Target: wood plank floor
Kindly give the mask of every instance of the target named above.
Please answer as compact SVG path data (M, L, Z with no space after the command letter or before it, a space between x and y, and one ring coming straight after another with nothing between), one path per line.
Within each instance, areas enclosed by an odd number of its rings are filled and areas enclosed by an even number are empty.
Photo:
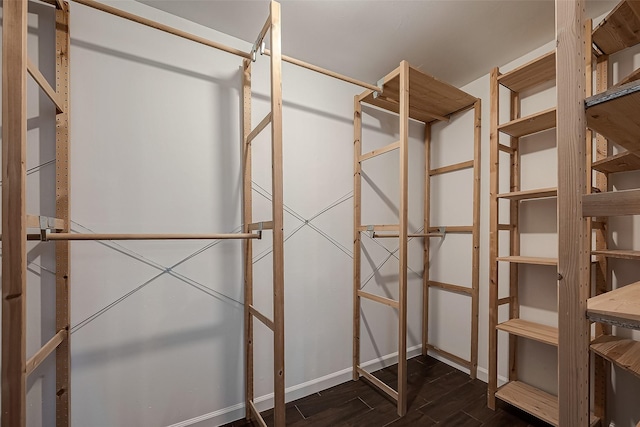
M410 426L491 427L545 427L549 425L527 414L500 402L497 411L487 409L486 400L487 385L480 380L470 380L469 376L431 357L419 356L408 361L408 413L403 419L397 416L395 403L364 380L350 381L329 389L289 403L286 410L287 426L354 426L389 427ZM373 373L377 377L395 389L397 378L397 364ZM256 427L258 423L239 420L225 427ZM264 411L263 416L269 426L274 426L271 411Z

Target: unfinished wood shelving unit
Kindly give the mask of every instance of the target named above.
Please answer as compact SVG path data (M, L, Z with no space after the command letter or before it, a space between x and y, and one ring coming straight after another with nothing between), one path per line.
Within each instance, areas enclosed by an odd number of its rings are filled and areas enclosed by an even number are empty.
M469 368L474 378L477 369L479 218L480 142L480 100L446 83L440 81L410 66L407 61L402 61L400 66L383 78L380 85L382 90L367 90L354 98L354 272L353 295L354 310L353 323L353 379L358 380L362 376L397 402L397 411L400 416L405 415L407 408L407 245L409 236L424 238L423 313L423 351L432 350ZM471 287L429 281L429 238L444 238L441 227L432 226L429 219L430 205L429 176L469 168L474 170L473 224L445 228L447 233L471 233L473 249L473 275ZM396 391L365 370L360 365L360 334L361 298L386 305L398 311L398 383ZM466 360L428 344L428 287L433 287L469 295L471 299L471 360ZM399 150L400 179L399 224L385 225L363 225L361 219L361 182L362 162L390 151ZM399 239L399 299L395 300L366 292L361 289L361 232L370 232L372 238L390 237ZM448 122L453 114L464 112L474 108L474 159L469 161L436 169L430 169L431 123L437 120ZM425 147L426 159L424 213L424 233L409 233L407 228L408 222L408 130L410 118L425 123ZM362 103L365 103L399 115L400 140L368 153L362 154Z
M612 273L608 258L640 260L640 250L614 249L608 247L610 239L608 217L620 215L640 215L640 189L618 191L612 192L609 177L613 174L640 171L640 70L636 70L609 89L609 56L640 43L640 3L636 1L621 1L590 34L596 65L596 94L587 98L585 102L587 126L596 133L595 146L595 157L590 166L589 181L595 176L595 183L586 188L593 187L597 192L583 196L583 214L590 219L595 246L591 253L596 258L595 295L587 301L587 318L596 323L595 338L589 346L596 356L594 392L595 414L605 418L607 384L610 367L604 361L612 363L640 378L640 342L612 335L611 325L625 328L640 329L640 282L631 284L612 290ZM611 142L626 150L611 156ZM588 149L593 142L588 137Z
M532 340L548 345L558 347L558 329L520 318L518 291L519 281L519 264L535 265L539 268L558 267L558 258L523 256L520 251L520 237L519 220L522 201L557 197L558 188L544 188L523 191L520 186L521 167L520 138L554 128L556 124L556 109L552 108L520 118L520 93L556 80L556 52L552 51L502 75L497 67L491 71L491 146L490 265L489 368L488 406L495 410L497 397L551 424L558 425L558 401L556 397L518 380L517 371L517 342L519 338ZM498 387L498 331L509 333L509 381L503 387ZM500 124L500 85L510 91L510 122ZM500 182L500 153L509 154L509 192L501 192ZM499 297L499 263L509 263L508 296ZM499 244L501 231L510 233L508 255L500 256ZM509 218L505 221L500 218L500 200L509 200ZM501 305L509 305L508 320L499 322L498 311ZM501 133L509 137L509 145L501 143Z

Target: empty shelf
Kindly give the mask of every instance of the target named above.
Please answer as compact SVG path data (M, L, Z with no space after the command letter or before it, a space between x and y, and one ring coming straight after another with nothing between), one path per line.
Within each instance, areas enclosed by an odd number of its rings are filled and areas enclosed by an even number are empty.
M612 258L627 259L640 260L640 251L636 250L596 250L591 253L594 255L603 255L606 257Z
M609 55L640 43L640 2L634 1L621 1L593 31L592 41L602 53Z
M496 397L542 420L555 426L559 425L559 416L558 401L557 397L524 383L517 381L512 381L501 387L496 393ZM599 419L592 414L589 425L594 426L599 422Z
M557 197L557 188L545 188L543 189L537 189L506 193L498 194L497 198L502 198L512 200L521 200L542 198Z
M627 328L640 329L640 282L634 283L588 299L587 302L587 317L594 321L611 324Z
M634 215L640 214L640 189L633 189L631 190L626 190L597 193L583 195L582 200L582 212L585 217L611 216Z
M556 127L556 108L552 108L521 118L517 119L501 125L498 128L499 131L507 134L513 137L521 137Z
M410 117L423 122L429 122L434 120L430 113L445 117L472 105L477 101L475 97L451 85L410 66L409 71L409 99ZM399 72L384 84L382 97L375 98L372 92L361 101L396 113L399 113Z
M640 342L633 340L613 336L604 335L591 342L591 350L604 358L639 377L640 377Z
M522 337L547 344L552 345L557 347L558 343L558 329L550 326L544 325L521 319L512 319L497 325L497 329Z
M585 103L587 122L587 126L602 135L632 152L640 151L640 140L638 136L640 132L640 81L634 81L586 99Z
M557 258L536 257L518 256L505 256L495 258L500 261L523 264L542 265L557 266L558 262Z
M632 153L627 151L622 153L597 161L592 164L592 169L605 173L613 173L640 170L640 153Z
M555 80L556 72L556 56L554 50L519 67L498 77L498 82L502 85L515 92L519 92L549 81Z

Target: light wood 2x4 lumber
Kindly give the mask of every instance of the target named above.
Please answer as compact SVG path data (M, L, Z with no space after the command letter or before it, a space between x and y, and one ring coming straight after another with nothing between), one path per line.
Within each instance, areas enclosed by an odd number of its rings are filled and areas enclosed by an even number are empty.
M613 173L626 172L640 170L640 152L636 153L625 151L625 152L610 156L592 163L592 169L596 170L603 173Z
M629 75L622 79L615 85L612 87L619 87L623 85L640 79L640 68L638 68L629 74Z
M640 378L640 341L608 335L603 335L591 342L590 347L592 351L601 356L625 370L632 373Z
M614 216L631 215L636 215L640 214L640 189L631 189L633 190L610 191L610 192L587 194L582 196L582 214L586 217Z
M636 260L640 260L640 250L624 250L608 249L606 250L596 250L592 251L592 254L597 255L602 255L609 258L628 259Z
M551 108L540 112L508 122L499 126L498 130L513 137L522 137L553 128L556 126L556 108Z
M585 103L587 126L628 150L632 152L640 151L640 106L640 81L634 81L609 90L586 99Z
M553 266L557 266L558 262L558 258L539 257L519 256L506 256L502 257L497 257L496 260L501 261L520 264L543 265Z
M497 198L501 198L511 200L526 200L542 198L548 198L557 196L557 188L542 188L544 189L539 189L519 191L507 193L498 194Z
M594 321L640 330L640 282L636 282L588 299L587 302L587 314L588 318Z
M63 104L60 99L58 95L45 78L36 66L28 59L27 62L27 68L28 72L45 93L55 105L58 113L63 113Z
M610 55L640 43L640 3L636 0L627 0L619 3L604 19L594 30L592 34L593 42L603 54Z
M508 333L557 347L558 343L558 330L557 328L521 319L511 319L497 325L497 329Z
M496 393L496 397L546 422L555 426L559 426L559 413L558 398L548 393L520 381L512 381L500 387ZM590 425L595 426L600 420L591 414L590 419Z
M429 114L445 117L457 112L474 104L477 98L449 84L439 80L409 65L409 103L410 117L420 121L429 122L435 119ZM399 109L395 107L392 101L399 102L400 78L397 74L387 81L383 87L383 98L376 98L372 92L363 98L362 102L380 107L386 110L399 113Z
M498 77L498 82L512 91L519 92L529 89L549 81L555 80L556 72L556 56L554 50L519 67Z

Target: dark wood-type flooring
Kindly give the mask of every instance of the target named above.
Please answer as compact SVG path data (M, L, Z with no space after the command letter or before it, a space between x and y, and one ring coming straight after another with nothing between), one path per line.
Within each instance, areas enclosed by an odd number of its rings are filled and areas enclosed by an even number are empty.
M408 360L408 410L406 416L401 418L397 415L395 402L363 379L347 382L329 389L289 403L286 410L287 426L389 426L393 427L404 426L495 427L548 427L549 425L527 414L499 401L497 411L487 409L486 402L487 385L479 380L471 380L469 376L431 357L419 356ZM397 364L374 373L374 375L395 389L397 381ZM246 427L259 425L255 422L240 420L227 425L226 427ZM261 413L269 426L273 426L272 410Z

